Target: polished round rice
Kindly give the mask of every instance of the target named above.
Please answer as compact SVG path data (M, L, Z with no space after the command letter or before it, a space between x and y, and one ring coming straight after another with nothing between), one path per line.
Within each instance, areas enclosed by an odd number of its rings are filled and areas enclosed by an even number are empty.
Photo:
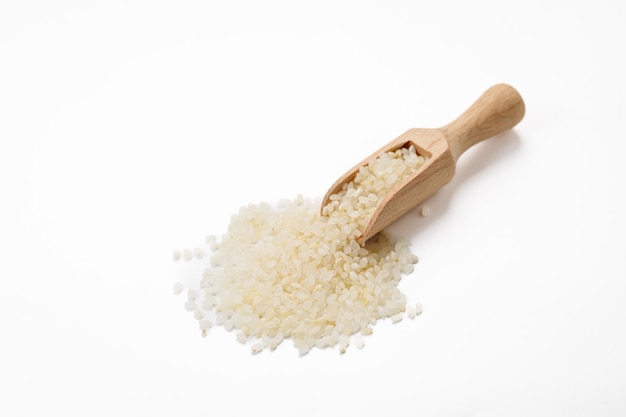
M373 325L380 319L391 318L394 323L399 322L406 309L406 297L397 287L403 274L411 273L418 258L410 252L408 241L394 241L383 232L361 247L355 240L383 196L396 184L417 171L424 161L411 146L382 154L360 169L352 182L345 184L340 192L331 196L330 201L320 215L320 202L298 196L293 200L283 200L275 207L265 203L244 206L231 219L228 230L219 241L211 234L206 240L212 254L209 267L204 271L198 285L201 290L197 299L190 295L186 307L190 311L203 310L214 313L215 323L230 331L236 329L238 342L251 341L253 354L266 349L274 350L284 339L290 339L302 356L314 348L338 347L343 354L350 344L350 338L356 335L354 345L360 348L363 344L362 335L371 334ZM195 313L204 332L209 327L201 314ZM185 250L182 257L186 259L192 255ZM411 317L417 312L411 307Z

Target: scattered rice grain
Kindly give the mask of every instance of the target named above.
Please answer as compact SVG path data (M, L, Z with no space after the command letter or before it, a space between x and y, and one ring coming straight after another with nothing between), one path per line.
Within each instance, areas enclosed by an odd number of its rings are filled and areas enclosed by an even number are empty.
M423 308L421 304L419 303L418 302L415 306L415 309L416 315L420 315L423 311Z
M344 336L340 339L339 344L339 351L341 354L345 353L349 345L349 337L345 336Z
M359 335L356 335L355 338L354 343L355 341L355 345L358 349L362 349L364 346L365 345L363 337Z
M180 294L184 288L183 284L180 282L178 282L174 284L173 289L173 294L176 295Z
M402 321L403 317L402 313L400 313L393 315L391 318L393 324L400 323L398 322Z
M414 306L407 306L406 310L406 314L408 318L412 320L416 318L416 310Z
M212 327L213 325L213 324L210 320L204 319L202 320L200 320L198 324L200 329L208 329Z

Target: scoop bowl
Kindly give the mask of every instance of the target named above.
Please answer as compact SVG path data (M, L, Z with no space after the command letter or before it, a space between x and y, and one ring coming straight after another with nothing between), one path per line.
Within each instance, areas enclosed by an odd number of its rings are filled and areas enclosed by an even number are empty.
M453 179L458 158L470 147L486 139L490 138L510 129L523 119L525 112L524 102L517 90L506 84L496 84L483 93L465 112L452 122L440 128L416 128L410 129L350 169L329 188L322 201L322 209L328 204L330 196L339 192L344 184L354 179L360 167L367 165L369 161L384 153L413 145L419 155L423 156L427 159L417 172L395 185L379 203L357 240L362 245L369 239L424 201Z

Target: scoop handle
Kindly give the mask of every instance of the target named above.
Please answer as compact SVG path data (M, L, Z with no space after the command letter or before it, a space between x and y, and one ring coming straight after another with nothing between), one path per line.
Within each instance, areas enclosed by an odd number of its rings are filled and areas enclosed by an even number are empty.
M522 98L516 89L506 84L496 84L483 93L468 109L455 120L440 129L448 141L450 149L455 161L470 147L486 139L501 133L515 126L525 115L525 106Z

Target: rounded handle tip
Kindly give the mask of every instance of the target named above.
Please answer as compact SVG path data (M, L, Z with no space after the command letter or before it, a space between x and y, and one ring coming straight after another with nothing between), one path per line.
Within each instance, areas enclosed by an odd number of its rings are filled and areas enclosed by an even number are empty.
M441 129L449 143L452 154L456 160L470 147L488 138L492 137L512 128L522 120L525 114L525 103L517 90L508 84L501 83L493 86L487 90L458 118Z

